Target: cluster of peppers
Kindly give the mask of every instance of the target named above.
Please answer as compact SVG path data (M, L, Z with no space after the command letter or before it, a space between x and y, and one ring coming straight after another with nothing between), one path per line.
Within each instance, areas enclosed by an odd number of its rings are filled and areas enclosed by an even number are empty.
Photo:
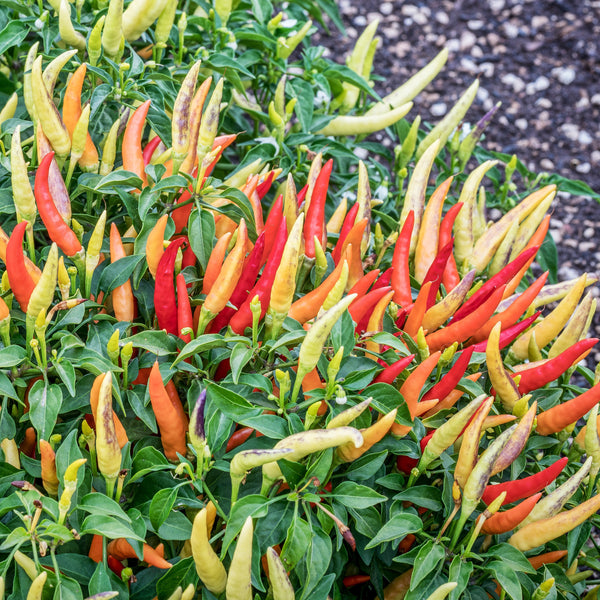
M19 223L10 234L0 233L0 257L6 265L3 289L25 315L27 349L43 370L48 367L45 332L54 315L89 299L94 272L102 262L107 213L101 215L83 248L81 227L71 216L68 188L75 166L104 174L113 173L122 128L122 168L138 176L141 189L158 184L148 179L146 165L164 164L166 176L185 173L191 181L147 235L144 252L154 287L154 316L158 328L190 345L207 334L250 332L255 350L281 336L290 317L306 329L294 366L274 354L272 406L282 413L303 407L305 430L280 440L270 450L240 449L229 463L233 507L250 470L261 466L263 496L287 486L278 459L296 462L333 447L335 465L354 461L389 434L401 438L413 433L415 418L428 419L443 410L451 412L464 394L463 379L477 380L482 373L467 373L477 353L483 356L491 394L475 398L420 440L422 453L418 460L398 456L398 468L407 473L409 488L452 445L459 452L454 472L455 509L440 533L451 527L448 549L454 551L465 526L482 500L487 505L462 544L468 553L481 532L488 536L512 532L508 543L525 553L574 529L600 509L600 495L591 496L600 466L598 427L599 386L539 413L529 394L569 372L592 350L598 339L585 339L596 306L591 296L581 297L593 279L586 275L559 287L546 286L546 272L522 291L518 290L549 228L547 213L556 191L553 185L534 192L490 227L486 225L479 191L484 175L497 163L488 160L469 175L455 204L442 215L453 179L442 182L425 203L429 172L444 140L441 134L416 148L417 162L407 188L398 231L384 239L379 223L372 232L372 202L366 167L360 162L356 203L342 202L326 220L326 207L333 161L314 156L306 185L298 191L290 175L264 219L263 204L281 170L254 163L234 174L226 183L245 195L252 210L248 221L232 219L223 209L231 201L220 198L202 208L196 203L220 157L236 136L217 136L224 79L218 80L207 103L211 77L198 84L199 62L186 75L173 108L173 147L166 150L157 135L142 145L150 99L116 122L105 139L101 159L88 132L89 108L80 103L86 68L83 63L68 81L61 118L53 103L52 90L61 62L44 71L34 45L27 59L31 69L25 89L39 160L32 190L18 126L13 135L10 155L15 206ZM332 410L334 397L342 405L346 395L338 379L344 348L332 355L324 382L317 367L332 329L348 311L358 340L354 351L373 358L381 369L372 383L397 386L408 411L411 425L399 419L399 406L379 417L366 400L341 412ZM205 391L188 415L172 380L164 384L158 360L131 384L146 384L165 456L176 464L192 450L200 471L210 468L212 455L204 434ZM227 571L209 541L218 506L208 501L195 517L187 555L194 558L198 576L207 590L231 599L253 598L251 575L253 519L244 522ZM109 371L98 376L91 390L89 417L82 423L82 439L97 470L106 480L106 495L120 499L126 475L122 471L122 451L129 438L111 402L117 377ZM534 427L539 435L552 435L572 427L589 412L588 424L577 440L589 458L578 471L545 497L541 493L565 469L566 457L522 480L489 483L521 454ZM128 580L133 574L121 561L138 558L161 569L171 568L162 548L143 544L143 557L122 537L104 544L101 535L91 541L90 556ZM41 482L48 496L57 496L60 489L52 440L38 440L31 427L18 449L15 440L1 440L5 460L17 466L20 452L41 457ZM202 210L213 213L216 240L200 281L190 275L198 264L188 238L191 213ZM94 300L117 320L134 326L139 319L132 281L128 279ZM274 599L295 598L291 580L275 548L266 551L266 571ZM58 505L61 525L67 518L84 458L68 467ZM134 250L124 240L138 236L133 226L121 233L113 220L108 245L111 263L120 261ZM123 369L123 386L128 387L127 365L133 354L131 343L120 346L118 332L106 350L113 363ZM42 270L38 268L33 226L38 214L52 243ZM0 301L2 341L10 345L12 305ZM411 576L411 569L390 584L385 599L402 598ZM561 510L588 477L588 500L569 510ZM227 451L234 452L256 432L248 428L234 432ZM33 570L31 598L41 597L47 573ZM347 544L355 543L348 527L328 511ZM446 597L459 583L447 582L430 596L430 600ZM359 430L351 424L369 409L373 424ZM383 329L392 330L402 350L381 342ZM212 375L218 381L231 370L225 359ZM562 555L532 557L532 565L562 559ZM537 308L559 299L557 306L543 318ZM314 389L325 389L325 400L307 401ZM192 598L195 589L177 590L172 598ZM495 432L480 455L480 442L486 431ZM111 1L106 21L115 17L117 3ZM381 272L378 266L391 255L391 267ZM429 387L432 375L451 367ZM63 299L52 307L57 285ZM106 52L117 44L106 36ZM490 278L475 281L487 268ZM60 169L69 160L66 180ZM502 512L500 506L522 501ZM65 52L63 66L73 55Z

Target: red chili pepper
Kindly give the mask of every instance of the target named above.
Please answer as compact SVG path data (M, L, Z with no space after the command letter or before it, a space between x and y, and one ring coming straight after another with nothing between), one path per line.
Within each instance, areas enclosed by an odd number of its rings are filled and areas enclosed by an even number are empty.
M453 239L440 249L426 274L422 284L423 285L428 282L432 283L427 302L427 309L431 308L435 303L436 297L441 284L446 265L453 250Z
M439 235L438 250L443 247L452 240L452 231L455 220L464 203L460 202L450 208L442 220L440 226ZM453 254L451 253L443 273L442 282L447 292L452 290L461 281Z
M122 572L125 568L121 562L111 555L108 555L107 559L107 563L110 570L114 573L120 578Z
M367 293L363 298L357 298L350 306L348 310L353 320L357 325L356 330L359 331L359 325L365 316L370 314L379 300L385 296L390 291L391 287L384 287Z
M264 254L264 245L266 242L266 231L263 231L258 238L252 250L246 259L244 265L241 275L229 301L234 306L226 306L217 316L211 324L209 331L214 333L219 331L228 324L236 311L235 307L239 307L243 303L247 296L249 291L255 283L262 264L262 257Z
M379 373L372 383L382 383L393 384L393 383L400 373L404 371L412 361L415 355L413 354L401 358L390 365L386 366L381 373Z
M347 295L353 294L357 294L357 297L354 302L363 297L367 292L367 291L380 273L380 269L375 269L368 272L355 283L349 291Z
M540 315L542 311L537 311L535 314L502 331L500 335L499 346L502 349L509 345L513 341L535 321ZM487 340L482 341L471 346L475 352L486 352Z
M518 480L509 481L504 483L488 485L482 495L482 500L488 505L503 492L507 493L506 497L502 504L509 504L528 497L541 491L558 477L568 462L568 457L563 457L545 469L528 477Z
M54 203L48 184L48 177L51 162L54 156L54 152L49 152L42 160L37 170L35 178L34 191L36 202L40 216L46 227L49 236L67 256L71 257L82 251L82 245L74 232L63 220Z
M516 527L527 517L543 494L538 493L524 500L516 506L508 510L501 512L497 512L485 520L482 528L482 532L489 535L505 533L512 530Z
M587 338L579 341L555 357L546 361L542 364L531 368L519 371L515 376L520 376L520 380L518 388L520 394L524 395L533 390L538 389L555 380L572 366L574 362L585 352L590 349L599 341L598 338Z
M358 203L355 203L349 210L346 215L335 246L332 252L332 257L336 265L338 264L341 258L341 254L345 239L355 223L359 208Z
M383 287L387 287L391 285L391 280L393 272L393 267L390 267L379 276L373 285L373 290L378 289Z
M412 303L409 263L411 238L415 220L414 211L411 210L406 219L399 234L395 247L392 262L393 271L392 275L391 284L395 294L393 298L394 302L402 307L405 307Z
M537 418L537 432L542 435L550 435L558 432L580 419L600 401L600 384L596 384L590 389L576 397L551 408L541 413Z
M438 351L433 353L419 364L415 368L409 375L402 385L399 390L409 409L412 418L417 415L417 406L421 392L433 370L435 369L442 353Z
M466 340L486 322L491 317L502 298L505 286L501 286L493 292L491 296L479 307L466 317L459 321L454 321L444 328L436 331L426 336L426 341L431 351L447 348L456 341L460 343Z
M185 240L182 238L178 238L170 243L160 260L158 266L156 276L154 297L155 311L160 329L164 329L171 334L178 335L178 320L176 299L174 281L174 270L176 257L178 249L182 246Z
M257 295L261 303L261 318L263 318L268 308L273 282L282 257L283 251L287 237L287 228L286 219L283 218L274 244L262 274L259 280L249 293L244 302L240 307L229 323L234 332L240 334L244 332L245 328L251 326L252 322L252 313L250 309L250 304L254 297Z
M142 155L144 163L147 166L150 162L154 153L160 144L162 139L157 135L149 141L144 148Z
M226 452L229 452L235 449L241 445L250 438L255 430L249 427L243 427L243 428L236 430L231 436L228 441L226 448Z
M344 586L347 588L350 588L363 583L370 581L370 575L353 575L344 577L342 581Z
M473 347L469 347L462 351L448 372L428 391L423 396L422 401L434 399L444 399L457 385L464 375L469 364L473 351Z
M312 194L310 204L307 211L304 226L305 254L307 258L315 258L315 248L314 237L316 236L324 247L326 239L325 235L325 209L328 187L333 165L333 160L329 159L321 169L315 183Z
M494 289L509 282L529 259L536 254L539 247L533 247L522 252L495 275L492 277L459 308L454 315L453 320L459 320L474 310L484 302L491 294Z
M182 334L182 329L187 328L193 328L193 317L187 287L184 276L180 273L176 276L177 298L177 325L178 335L187 345L191 340L191 333Z
M273 204L268 215L264 228L264 247L261 259L261 266L266 263L280 226L283 215L283 195L280 195Z
M19 303L22 310L26 312L30 297L36 285L28 271L25 265L25 257L23 251L23 246L24 236L28 223L22 220L13 230L6 246L6 269L11 290Z
M296 199L298 206L300 206L304 200L306 196L308 189L308 184L306 184L296 195Z
M262 200L263 198L268 192L271 187L275 175L274 171L270 171L265 180L257 185L256 192L260 199Z

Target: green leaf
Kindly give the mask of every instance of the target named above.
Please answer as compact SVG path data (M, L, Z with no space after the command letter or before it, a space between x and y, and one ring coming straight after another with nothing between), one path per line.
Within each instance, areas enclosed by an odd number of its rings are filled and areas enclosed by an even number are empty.
M373 548L383 543L391 541L400 542L406 535L420 531L423 525L420 518L410 513L398 513L386 522L376 535L365 547L366 549Z
M112 192L117 188L127 187L133 189L139 189L142 185L142 180L134 173L122 170L117 170L111 172L100 180L94 189L97 191Z
M122 537L145 542L144 538L137 535L133 528L128 524L116 518L107 515L97 514L93 514L86 517L82 525L82 529L81 534L90 533L101 535L111 539Z
M207 387L207 396L209 401L215 404L216 407L229 417L235 421L241 422L244 418L256 417L262 414L262 410L254 407L240 395L234 392L211 382Z
M313 88L310 83L299 78L292 78L288 85L291 90L291 95L297 99L294 109L300 123L303 132L307 132L311 130L313 118L314 102L314 93Z
M209 258L213 248L213 243L215 232L215 223L213 213L207 210L193 210L190 216L188 227L189 231L189 239L192 250L196 256L204 272L207 266Z
M20 45L25 39L30 29L29 24L19 19L15 19L10 21L0 32L0 55L4 55L11 47Z
M177 349L177 345L174 338L162 331L152 330L147 330L121 340L122 345L131 342L135 348L142 348L150 353L162 356L175 353Z
M487 567L487 568L503 589L507 592L508 596L514 600L522 600L522 593L520 581L515 571L511 567L510 565L499 561L492 561Z
M79 509L92 514L112 517L116 517L123 520L128 523L132 523L129 517L118 504L118 503L107 496L97 492L92 492L83 497L77 507Z
M190 539L192 528L192 524L186 516L180 512L176 511L172 511L160 527L157 532L160 538L166 540L173 540L184 541Z
M0 368L8 368L12 367L17 366L26 358L26 352L24 348L20 346L15 345L11 345L7 347L0 350Z
M300 518L295 518L291 522L287 532L286 539L282 549L280 557L287 571L291 571L303 557L311 541L312 535L312 529L308 522Z
M145 256L141 255L126 256L106 266L103 270L98 285L99 289L103 290L106 294L128 281L138 264L145 260Z
M179 586L183 591L191 584L197 585L198 578L193 557L189 557L181 560L170 569L160 578L156 584L156 593L159 599L168 599Z
M436 543L432 540L428 540L425 544L421 546L414 563L413 573L411 579L411 589L416 587L422 581L443 562L445 555L445 549L441 544Z
M245 343L239 342L234 347L231 353L230 358L231 373L233 382L237 385L242 370L246 364L250 361L254 353L254 349L250 347Z
M178 492L177 488L160 489L154 496L151 502L149 510L149 515L150 521L154 529L158 530L163 523L164 523L172 509L177 498Z
M394 496L394 501L405 502L410 502L414 504L428 509L434 511L438 511L442 509L442 503L441 498L442 494L440 489L435 487L422 485L423 486L415 486L404 490Z
M192 356L206 352L212 349L225 347L231 343L240 342L251 343L248 339L242 336L234 336L226 338L219 334L203 334L186 344L171 365L173 367L182 361Z
M357 484L348 480L335 487L333 499L345 506L357 509L365 508L371 506L384 502L387 498L369 487Z
M457 587L450 593L449 600L458 600L463 592L465 591L474 568L474 566L472 562L462 560L460 556L456 555L452 561L449 571L449 581L457 582Z
M55 384L47 386L43 380L39 380L34 383L29 394L30 410L29 414L32 424L37 432L39 440L48 440L56 423L62 402L62 393L59 386Z
M73 366L70 362L66 361L55 361L53 364L56 370L58 375L72 397L76 396L75 386L76 380L75 370Z

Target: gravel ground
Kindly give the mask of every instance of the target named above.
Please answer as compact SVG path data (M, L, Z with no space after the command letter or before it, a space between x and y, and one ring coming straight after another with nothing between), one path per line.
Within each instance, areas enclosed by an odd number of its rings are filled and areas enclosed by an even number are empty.
M600 193L600 0L432 0L421 2L340 0L338 5L347 29L344 38L322 36L319 41L331 49L331 54L342 61L366 25L375 19L380 19L378 34L382 39L375 58L374 72L383 78L375 85L382 96L402 83L419 68L423 66L445 46L450 50L450 57L444 70L418 98L412 112L433 123L437 122L476 77L481 81L478 96L467 117L473 124L499 100L502 106L486 133L485 146L492 150L516 154L534 172L555 172L568 178L581 180ZM600 203L590 198L574 196L559 192L555 205L551 232L558 246L560 279L570 279L585 271L600 276ZM600 314L595 319L596 335L600 334Z

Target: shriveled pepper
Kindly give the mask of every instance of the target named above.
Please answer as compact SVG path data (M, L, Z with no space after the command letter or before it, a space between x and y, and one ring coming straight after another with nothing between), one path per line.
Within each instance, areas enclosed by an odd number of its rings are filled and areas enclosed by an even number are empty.
M100 389L98 400L98 406L96 414L96 451L99 471L105 477L107 488L107 496L112 497L114 486L121 468L121 453L115 428L112 404L112 374L108 371L104 376Z

